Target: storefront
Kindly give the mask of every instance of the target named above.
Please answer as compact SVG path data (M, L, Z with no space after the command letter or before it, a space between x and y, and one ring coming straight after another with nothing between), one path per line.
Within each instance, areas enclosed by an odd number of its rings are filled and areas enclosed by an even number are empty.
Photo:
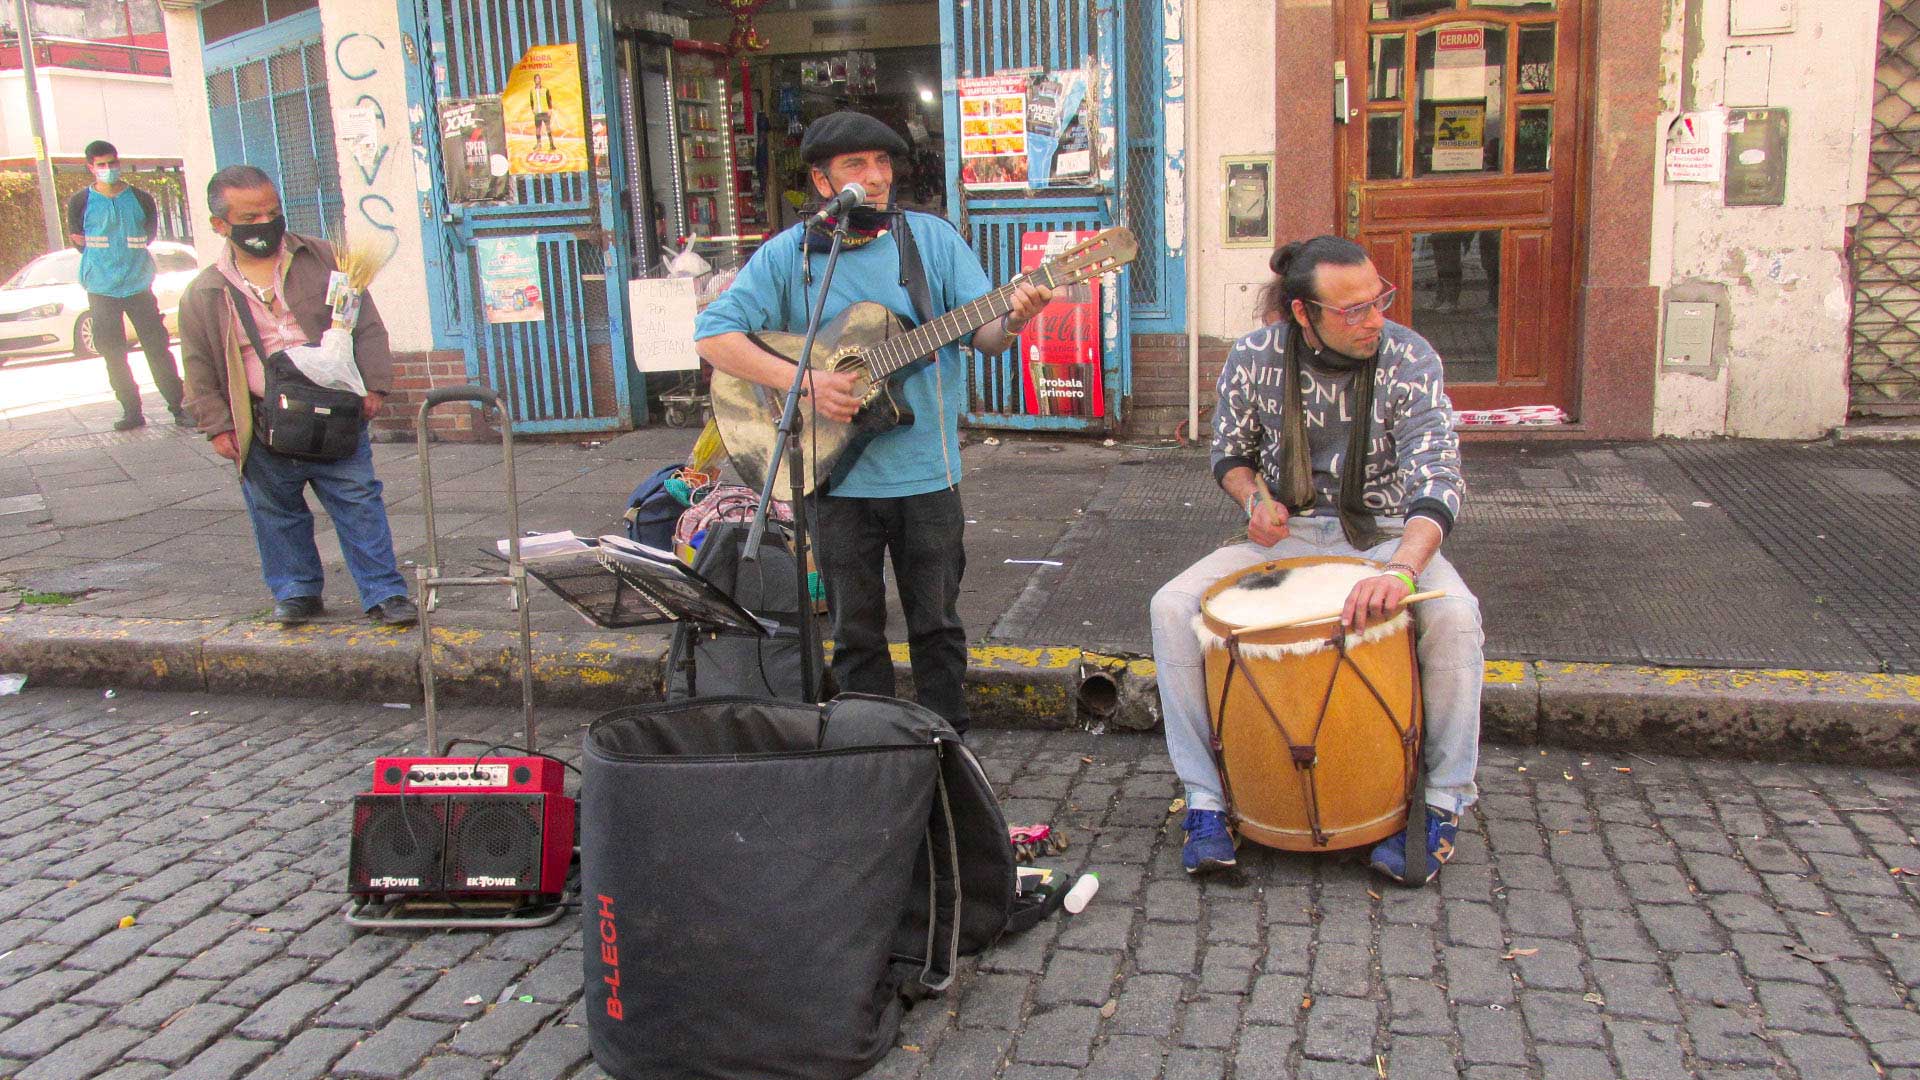
M207 30L243 7L263 25L248 33L266 67L303 71L311 121L312 169L286 175L330 193L306 230L336 237L369 231L387 235L397 255L375 286L397 344L405 392L472 378L503 390L523 432L612 432L645 423L666 389L684 388L693 357L684 287L659 282L675 269L728 270L815 197L796 149L806 123L836 108L858 107L889 121L914 147L899 173L902 202L946 215L967 234L997 283L1078 233L1128 223L1143 240L1142 258L1049 328L1019 353L971 360L971 425L1102 431L1125 422L1133 332L1180 328L1181 223L1170 213L1162 135L1171 97L1161 5L1102 6L1091 0L936 2L855 6L818 0L763 5L672 0L430 0L398 6L371 0L321 0L297 30L265 0L169 1L168 36L193 111L217 114L220 102L193 99L221 59ZM959 87L999 74L989 134L963 138ZM1031 183L987 167L990 158L1026 157L1028 133L1061 167ZM233 154L206 133L190 133L189 172L196 187ZM1043 355L1063 398L1042 401L1030 362Z

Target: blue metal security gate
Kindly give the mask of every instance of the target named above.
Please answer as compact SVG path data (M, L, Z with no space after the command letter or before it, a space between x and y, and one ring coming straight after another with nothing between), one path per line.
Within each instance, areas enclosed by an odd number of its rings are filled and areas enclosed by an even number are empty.
M510 401L517 433L616 431L632 427L635 383L626 331L625 215L616 194L624 182L625 164L616 153L594 161L594 171L516 178L517 204L448 206L439 146L437 101L503 93L511 70L530 45L578 45L589 122L605 120L609 146L620 146L620 110L607 107L606 87L614 85L606 5L596 0L419 0L416 25L422 38L414 94L426 104L424 147L433 177L430 208L441 227L425 229L429 275L444 275L442 287L434 289L440 338L465 348L468 378L495 388ZM534 237L545 318L537 322L488 323L475 254L476 240L530 235Z
M941 0L947 186L950 216L971 241L995 284L1019 273L1022 233L1131 225L1140 243L1141 257L1119 276L1117 288L1102 290L1102 355L1107 416L1095 418L1026 415L1018 351L995 357L970 354L968 424L1053 431L1116 428L1131 387L1130 336L1138 330L1177 330L1184 279L1172 280L1183 269L1179 250L1169 251L1165 175L1162 169L1162 98L1168 86L1163 66L1162 3L1115 4L1093 0ZM961 123L956 80L1016 70L1088 68L1094 75L1102 125L1112 127L1108 174L1085 186L967 193L960 182Z

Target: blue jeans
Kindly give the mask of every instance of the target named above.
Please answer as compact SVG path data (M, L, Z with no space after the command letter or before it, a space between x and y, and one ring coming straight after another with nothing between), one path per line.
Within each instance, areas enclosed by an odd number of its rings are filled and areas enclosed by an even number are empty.
M1226 810L1219 775L1211 751L1211 726L1205 686L1204 653L1192 625L1207 587L1228 574L1266 561L1303 556L1360 556L1385 563L1399 544L1400 520L1380 517L1378 524L1393 537L1365 552L1347 545L1337 518L1294 517L1289 523L1290 535L1270 548L1247 542L1220 548L1159 589L1151 603L1153 650L1169 755L1193 809ZM1448 595L1413 606L1413 616L1425 721L1426 798L1430 806L1456 813L1475 802L1484 643L1478 601L1445 557L1436 554L1419 578L1419 590L1443 590Z
M356 584L363 609L370 609L393 598L407 595L407 584L398 569L380 481L374 475L370 444L364 428L357 448L352 455L334 462L308 462L275 454L256 441L249 451L241 483L261 560L263 576L276 601L322 595L323 571L314 536L314 520L304 493L309 483L333 522L349 570Z

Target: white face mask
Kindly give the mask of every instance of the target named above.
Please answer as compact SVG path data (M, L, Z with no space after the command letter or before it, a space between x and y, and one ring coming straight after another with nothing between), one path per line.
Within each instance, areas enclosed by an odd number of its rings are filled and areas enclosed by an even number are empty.
M121 172L120 168L116 166L98 166L93 169L94 174L99 182L107 184L119 183Z

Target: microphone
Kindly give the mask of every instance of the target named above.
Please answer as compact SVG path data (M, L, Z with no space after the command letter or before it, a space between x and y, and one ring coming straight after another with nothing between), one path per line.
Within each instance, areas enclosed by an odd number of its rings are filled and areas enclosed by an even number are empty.
M809 219L809 226L820 225L835 219L848 210L863 203L866 197L865 188L859 182L850 182Z

